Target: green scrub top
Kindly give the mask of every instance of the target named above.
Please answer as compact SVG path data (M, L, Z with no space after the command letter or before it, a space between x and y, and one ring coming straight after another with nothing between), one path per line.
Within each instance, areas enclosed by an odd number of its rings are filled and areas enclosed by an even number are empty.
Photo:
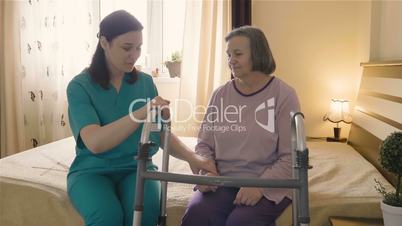
M109 171L115 168L136 168L136 157L140 140L143 124L142 124L130 135L117 146L103 153L97 154L93 154L85 145L80 136L80 130L84 127L91 124L95 124L103 126L115 121L129 114L130 108L130 104L135 101L130 110L135 111L145 105L147 100L149 101L158 95L157 90L153 82L152 77L142 72L138 72L138 80L133 84L129 84L127 81L129 74L125 75L118 93L111 83L106 91L98 84L93 81L86 70L72 79L67 88L68 107L70 126L76 142L76 156L69 170L69 176L74 173L96 170L103 171ZM150 156L154 155L157 151L160 144L160 132L151 132L149 140L154 142L156 145L150 149Z

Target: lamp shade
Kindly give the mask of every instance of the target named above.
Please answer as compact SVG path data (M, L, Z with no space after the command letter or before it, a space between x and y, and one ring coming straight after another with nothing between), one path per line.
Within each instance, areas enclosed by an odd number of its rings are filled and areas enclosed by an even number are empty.
M330 105L329 109L327 113L322 120L326 121L327 120L334 123L344 122L345 123L351 123L352 119L352 118L349 111L349 102L346 100L336 99L332 99Z

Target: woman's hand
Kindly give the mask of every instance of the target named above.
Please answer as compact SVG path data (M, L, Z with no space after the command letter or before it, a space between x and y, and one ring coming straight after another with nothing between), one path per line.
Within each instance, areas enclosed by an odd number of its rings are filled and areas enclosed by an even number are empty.
M215 161L211 159L201 156L193 152L191 159L188 161L193 174L199 174L200 171L209 172L217 175L218 174L217 171Z
M130 118L134 121L138 123L143 123L146 118L149 111L153 108L158 108L162 110L162 117L164 120L166 116L168 118L170 117L169 108L170 101L166 100L159 96L156 96L156 97L139 109L130 114Z
M170 102L170 101L167 100L162 98L161 96L156 96L156 97L152 99L150 103L151 105L151 107L158 107L169 106Z
M240 188L234 201L233 204L238 205L243 205L241 204L248 206L253 206L258 203L258 202L263 196L262 192L261 192L260 188L244 187L245 188Z
M193 152L193 156L191 160L190 162L189 160L190 167L193 173L196 174L200 174L208 176L218 176L215 161L211 159L201 156ZM207 192L211 191L215 192L217 188L217 186L203 185L196 185L194 189L194 190L198 190L201 192Z
M154 108L159 108L161 111L161 116L163 120L168 120L170 117L170 111L169 107L170 101L167 100L162 98L161 96L156 96L155 98L151 100L149 104L151 109Z
M208 192L215 192L218 187L219 186L205 185L196 185L194 188L194 190L198 190L203 193ZM218 176L218 174L214 173L209 173L211 172L207 173L206 172L205 176Z

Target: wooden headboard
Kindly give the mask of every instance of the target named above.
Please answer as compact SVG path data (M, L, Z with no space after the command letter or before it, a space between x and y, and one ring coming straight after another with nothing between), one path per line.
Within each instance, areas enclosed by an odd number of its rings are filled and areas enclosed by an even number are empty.
M352 146L363 156L370 162L383 174L385 178L395 186L396 183L392 175L382 168L379 162L379 145L391 132L398 131L402 131L402 59L401 61L383 62L376 62L362 63L363 73L355 109L353 113L353 120L349 136L348 143Z

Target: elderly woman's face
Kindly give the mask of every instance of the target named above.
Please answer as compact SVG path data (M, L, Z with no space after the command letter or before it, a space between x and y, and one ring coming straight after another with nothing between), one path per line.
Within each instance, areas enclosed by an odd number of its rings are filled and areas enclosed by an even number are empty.
M249 38L242 36L235 36L228 40L227 45L226 51L228 59L228 64L234 77L242 78L252 71L252 63L250 47Z
M112 66L116 70L123 72L131 72L137 60L140 56L141 52L142 40L142 31L131 31L118 36L114 38L111 42L107 42L107 44L102 45L105 51L105 56L109 66Z

